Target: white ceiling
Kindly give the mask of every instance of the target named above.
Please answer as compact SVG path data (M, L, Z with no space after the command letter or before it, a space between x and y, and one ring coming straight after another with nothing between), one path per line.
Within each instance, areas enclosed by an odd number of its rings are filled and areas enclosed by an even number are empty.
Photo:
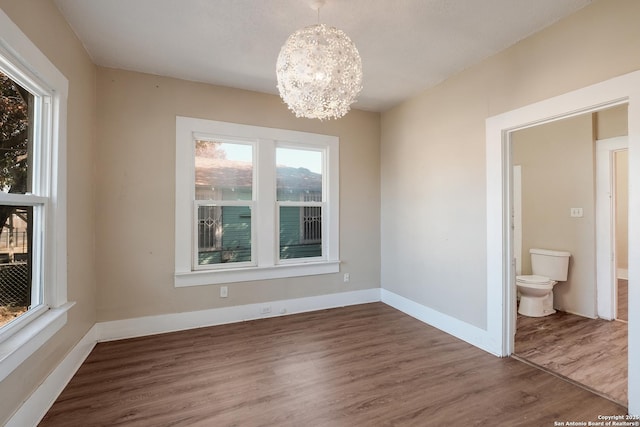
M317 14L310 6L310 0L54 0L97 65L276 94L275 62L281 46L294 30L317 23ZM363 61L364 87L355 108L382 112L418 92L435 85L452 75L496 53L589 4L593 0L329 0L320 12L320 22L345 30L357 46Z

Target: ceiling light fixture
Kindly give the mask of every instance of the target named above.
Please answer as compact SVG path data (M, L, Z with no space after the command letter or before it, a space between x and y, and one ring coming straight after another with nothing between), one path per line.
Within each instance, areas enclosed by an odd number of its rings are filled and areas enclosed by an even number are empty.
M291 34L281 49L276 63L277 85L281 97L296 117L316 118L321 120L342 117L348 112L362 88L362 67L360 55L355 45L343 31L319 23L319 13L326 0L311 0L311 6L318 11L318 24L306 27Z

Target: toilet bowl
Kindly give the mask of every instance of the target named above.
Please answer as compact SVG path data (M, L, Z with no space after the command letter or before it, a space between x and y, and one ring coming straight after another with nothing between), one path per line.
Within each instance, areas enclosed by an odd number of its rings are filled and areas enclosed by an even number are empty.
M553 307L553 288L557 281L550 280L548 277L536 275L526 275L524 276L517 276L516 281L516 285L520 295L520 301L518 313L530 317L541 317L550 315L556 312Z
M518 313L525 316L534 317L540 317L550 315L556 312L553 307L553 288L558 282L567 280L569 259L571 255L570 252L531 248L530 251L533 275L516 275L516 286L520 296L520 301L518 309Z

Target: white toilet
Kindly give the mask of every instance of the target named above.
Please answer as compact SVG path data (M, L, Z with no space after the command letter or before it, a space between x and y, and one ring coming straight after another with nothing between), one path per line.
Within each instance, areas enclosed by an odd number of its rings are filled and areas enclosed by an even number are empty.
M533 275L522 275L516 277L516 285L520 295L520 301L518 313L530 317L540 317L549 315L555 313L553 306L553 287L559 281L567 281L569 259L571 255L569 252L530 248L532 269Z

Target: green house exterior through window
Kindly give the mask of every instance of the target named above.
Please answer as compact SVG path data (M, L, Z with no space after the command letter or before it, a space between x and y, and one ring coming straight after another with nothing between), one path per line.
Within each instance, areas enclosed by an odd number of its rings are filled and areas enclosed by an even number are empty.
M198 265L207 265L234 262L251 262L251 211L248 207L230 206L199 206L198 212L199 218L199 230L198 234L199 250Z
M198 206L198 265L207 265L234 262L251 262L251 209L245 206L221 206L214 204ZM280 222L279 249L281 259L317 257L322 256L322 208L317 206L281 206L279 213ZM302 201L320 201L322 197L321 191L311 192L307 190L301 190L291 195ZM246 199L250 193L245 189L234 189L241 199ZM309 178L320 181L321 177L308 171L304 174ZM206 191L201 189L196 193L202 196Z

